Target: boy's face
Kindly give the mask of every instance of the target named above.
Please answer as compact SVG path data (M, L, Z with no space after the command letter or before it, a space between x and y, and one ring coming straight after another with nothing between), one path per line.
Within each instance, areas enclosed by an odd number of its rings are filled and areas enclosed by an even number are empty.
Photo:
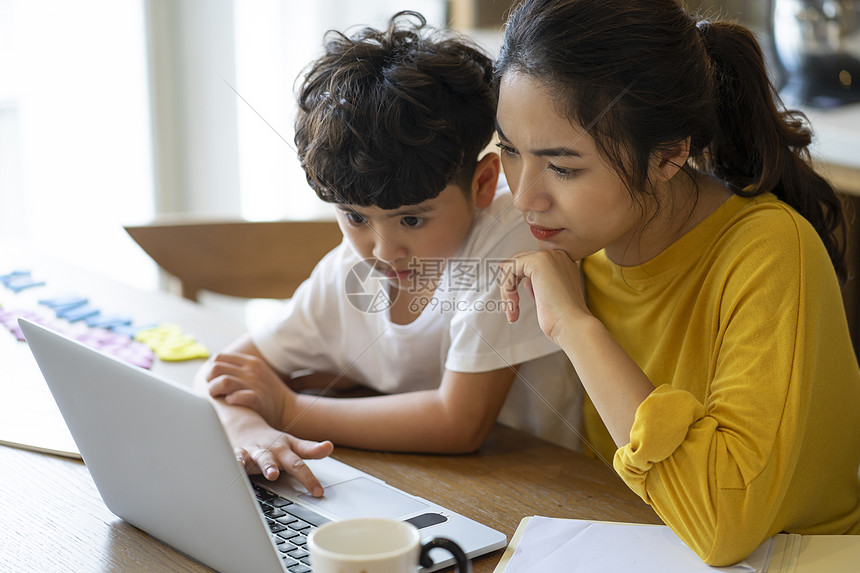
M474 211L474 198L467 197L459 186L450 184L437 197L418 204L387 210L374 206L362 207L339 203L337 210L337 219L343 233L362 259L372 259L380 263L377 267L392 278L401 281L418 278L415 273L431 273L442 268L444 263L434 263L454 256L471 228ZM435 276L422 276L427 280Z

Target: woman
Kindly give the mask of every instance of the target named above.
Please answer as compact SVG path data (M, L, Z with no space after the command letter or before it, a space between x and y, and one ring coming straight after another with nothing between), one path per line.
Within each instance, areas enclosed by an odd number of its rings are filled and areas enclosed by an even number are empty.
M502 293L514 308L508 319L517 320L518 284L523 281L536 299L541 330L567 353L586 388L585 437L597 455L612 459L617 472L706 563L719 566L738 562L774 533L827 534L860 533L860 370L851 344L838 282L845 279L843 215L836 193L808 164L809 133L800 114L781 111L753 34L737 24L697 21L672 0L527 0L510 16L496 71L499 87L497 122L503 166L518 207L545 249L516 256Z

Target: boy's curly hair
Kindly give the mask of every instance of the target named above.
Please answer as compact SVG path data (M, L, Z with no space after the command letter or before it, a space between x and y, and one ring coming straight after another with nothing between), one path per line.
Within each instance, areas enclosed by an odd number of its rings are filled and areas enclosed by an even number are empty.
M326 34L325 55L312 63L299 91L295 143L309 184L323 201L391 209L435 198L448 184L455 183L468 193L478 156L492 138L496 105L492 60L470 42L433 31L422 35L427 21L415 11L398 12L384 31L367 27L350 37L332 30Z

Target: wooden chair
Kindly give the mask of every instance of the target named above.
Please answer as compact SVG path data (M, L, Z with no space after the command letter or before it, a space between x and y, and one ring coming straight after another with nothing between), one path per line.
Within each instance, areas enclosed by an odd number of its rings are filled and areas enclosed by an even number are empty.
M322 257L341 242L342 235L336 221L277 221L265 222L233 221L204 221L165 219L142 225L124 226L125 230L162 269L179 280L184 298L196 301L201 290L243 298L289 298L301 282L306 279Z

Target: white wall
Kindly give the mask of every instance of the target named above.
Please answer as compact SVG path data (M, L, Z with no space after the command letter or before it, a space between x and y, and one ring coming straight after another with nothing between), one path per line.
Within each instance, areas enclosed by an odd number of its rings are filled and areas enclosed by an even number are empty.
M0 0L0 199L0 238L11 239L48 251L75 262L133 282L152 281L152 271L146 259L121 228L121 222L150 217L153 209L148 100L145 61L142 6L140 0L75 0ZM106 259L117 264L104 265Z
M360 26L384 27L391 16L399 10L410 9L420 11L434 26L445 26L445 0L367 0L360 2L349 0L316 0L312 2L298 2L283 0L239 0L235 3L237 71L236 90L243 99L238 98L239 154L242 216L251 219L290 219L329 218L333 216L332 207L320 201L308 186L296 156L293 141L293 119L296 111L294 85L305 65L322 53L323 35L329 29L353 31Z

